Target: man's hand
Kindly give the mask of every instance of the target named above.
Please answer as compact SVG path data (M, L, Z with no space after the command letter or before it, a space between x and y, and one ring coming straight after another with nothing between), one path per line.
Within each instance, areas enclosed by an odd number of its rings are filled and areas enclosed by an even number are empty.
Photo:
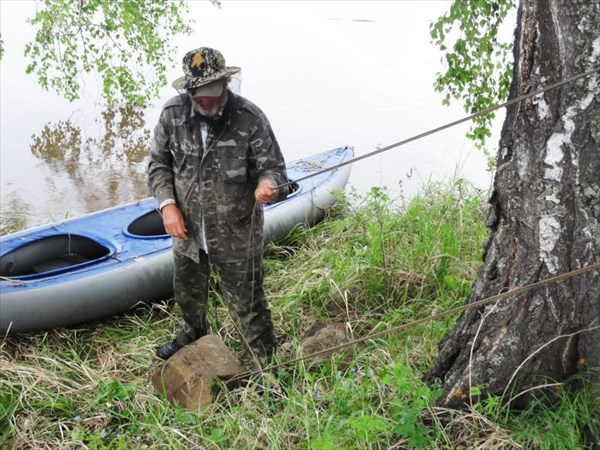
M183 215L179 208L174 204L168 204L163 207L161 211L162 213L163 222L166 232L173 237L179 238L184 240L188 238L184 220Z
M275 197L275 189L269 181L262 181L258 186L255 192L255 196L256 200L262 204L272 201Z

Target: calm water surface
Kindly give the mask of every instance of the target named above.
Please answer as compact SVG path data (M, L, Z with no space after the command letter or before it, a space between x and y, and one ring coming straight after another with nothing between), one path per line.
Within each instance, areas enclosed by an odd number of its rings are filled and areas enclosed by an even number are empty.
M177 61L190 49L205 45L221 49L229 64L243 67L241 93L259 105L269 117L287 161L343 145L353 145L358 156L462 117L460 106L442 107L441 96L432 90L435 73L441 69L440 55L430 43L428 24L446 11L450 2L419 1L245 2L224 0L220 10L206 1L189 2L196 24L193 36L179 38ZM1 64L1 129L0 146L2 230L17 221L31 226L112 206L148 196L145 174L148 140L163 103L176 92L165 86L159 99L143 111L120 110L108 111L100 105L97 79L87 76L82 100L72 103L41 89L33 77L24 73L23 47L33 34L25 20L35 12L34 1L0 1L1 30L6 52ZM469 125L463 125L354 164L350 182L360 194L375 186L388 186L395 196L411 197L425 181L465 177L480 189L488 189L491 179L484 156L464 137ZM502 117L497 118L490 146L495 147ZM169 82L181 75L179 64L170 71Z

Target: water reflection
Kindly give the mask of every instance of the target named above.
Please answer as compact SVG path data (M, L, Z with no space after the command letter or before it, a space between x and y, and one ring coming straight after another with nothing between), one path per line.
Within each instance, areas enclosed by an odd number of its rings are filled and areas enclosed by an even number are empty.
M25 200L15 191L11 191L3 201L3 208L2 213L0 216L0 235L2 235L18 231L26 227L27 223L23 215L23 211L30 211L34 208L30 203Z
M93 211L144 198L148 196L146 172L150 131L144 128L145 122L143 111L131 106L105 109L97 120L99 135L94 137L85 137L81 128L70 119L46 124L38 135L32 136L31 154L48 169L45 179L45 192L59 191L54 180L67 178L72 187L67 194L73 196L73 202L85 205L86 210ZM13 230L19 224L9 218L9 210L18 211L18 215L28 212L29 205L14 192L12 199L8 201L0 227L3 234Z

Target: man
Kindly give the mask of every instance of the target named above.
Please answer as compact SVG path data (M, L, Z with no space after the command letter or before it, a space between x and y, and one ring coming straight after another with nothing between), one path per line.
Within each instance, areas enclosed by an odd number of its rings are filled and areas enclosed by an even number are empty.
M167 359L184 346L209 333L206 319L210 265L219 274L219 285L231 316L251 355L254 369L266 365L277 350L270 310L263 291L263 203L284 200L288 190L276 187L288 182L284 159L267 118L257 106L228 89L230 76L239 71L239 67L226 67L223 55L215 49L203 47L188 52L183 59L184 76L171 83L180 93L165 104L155 130L149 165L149 185L158 202L166 231L173 237L174 273L174 293L183 317L183 323L173 339L156 350L158 358Z

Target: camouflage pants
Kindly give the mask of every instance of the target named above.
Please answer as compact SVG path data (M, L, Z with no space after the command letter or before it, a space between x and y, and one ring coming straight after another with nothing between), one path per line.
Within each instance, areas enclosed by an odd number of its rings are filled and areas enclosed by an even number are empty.
M219 277L219 285L228 310L252 355L257 358L261 365L265 365L276 353L276 342L270 310L263 289L263 268L262 254L248 260L223 263L211 262ZM211 268L208 255L200 249L200 264L174 251L174 289L175 297L183 316L183 323L176 335L177 342L183 346L209 333L206 316L208 301L208 284Z

